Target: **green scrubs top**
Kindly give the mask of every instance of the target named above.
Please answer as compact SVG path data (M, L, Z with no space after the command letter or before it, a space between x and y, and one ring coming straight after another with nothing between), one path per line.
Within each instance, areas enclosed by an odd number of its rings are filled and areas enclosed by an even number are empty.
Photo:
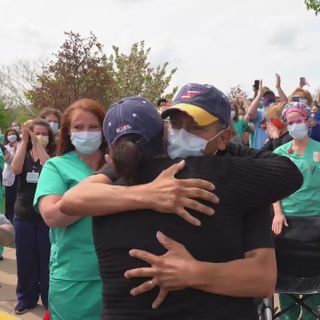
M289 142L279 147L272 152L290 158L302 173L304 180L303 184L300 189L285 199L281 200L281 206L284 214L288 216L315 216L320 215L320 142L310 139L304 154L301 156L292 151L292 141Z
M234 128L237 134L242 138L243 133L248 129L248 125L245 122L243 118L239 118L238 120L234 120L233 125L234 123Z
M51 251L50 262L50 279L78 281L83 281L100 280L97 258L93 241L92 230L91 217L84 217L68 227L62 228L50 228ZM50 195L62 195L68 190L92 174L93 170L87 166L88 165L73 151L61 156L50 159L46 162L42 170L35 194L34 203L35 209L38 210L39 201L43 196Z

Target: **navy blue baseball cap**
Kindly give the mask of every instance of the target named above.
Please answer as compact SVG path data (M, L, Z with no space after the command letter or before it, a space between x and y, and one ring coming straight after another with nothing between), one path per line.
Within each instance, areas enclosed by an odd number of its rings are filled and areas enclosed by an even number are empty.
M128 134L137 134L141 136L146 144L163 130L163 122L160 115L155 106L143 97L136 96L125 98L111 106L106 115L103 124L103 132L108 144L113 144L121 137Z
M230 119L231 107L228 98L219 90L213 86L205 84L190 83L184 86L183 86L173 101L173 105L161 113L162 118L166 118L178 110L186 113L193 118L196 123L201 126L206 126L220 119L226 124L230 124Z

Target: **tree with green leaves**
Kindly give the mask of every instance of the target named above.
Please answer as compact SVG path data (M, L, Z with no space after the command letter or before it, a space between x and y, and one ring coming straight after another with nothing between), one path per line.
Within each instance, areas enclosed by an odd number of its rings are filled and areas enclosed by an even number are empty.
M69 32L65 41L58 52L54 54L54 59L44 66L42 72L38 77L38 83L32 90L28 91L27 96L34 106L41 108L51 107L63 110L74 101L80 98L87 97L98 100L103 103L110 101L112 94L110 88L113 88L112 70L102 49L102 45L97 40L96 36L91 32L88 38L83 38L77 33Z
M3 102L3 101L0 100L0 128L3 129L7 129L9 126L10 121L9 117L9 113L6 109L5 111L5 106Z
M167 72L168 62L167 62L154 68L148 61L148 57L152 48L145 48L145 44L143 40L139 43L134 43L131 48L130 53L127 55L119 52L119 48L113 45L113 53L108 60L112 63L113 75L117 90L117 99L127 96L139 95L143 96L152 102L156 102L163 94L166 89L169 85L175 72L178 70L174 68ZM171 98L177 90L176 86L171 92L166 95Z
M320 13L320 0L305 0L305 3L308 10L312 10L316 13L314 14L317 15Z
M161 66L153 67L148 60L148 56L150 52L150 48L145 49L143 42L133 44L128 55L119 52L119 47L113 46L113 52L108 58L103 51L103 47L98 41L96 36L92 33L86 38L81 37L78 33L69 32L64 34L66 34L67 38L61 47L58 53L54 54L54 59L47 65L43 67L43 71L38 77L38 83L32 90L28 91L27 96L34 106L41 108L48 107L52 107L64 110L69 104L78 99L83 97L87 97L95 99L101 102L104 106L108 107L113 103L123 97L133 95L142 95L154 102L161 97L168 86L176 69L176 67L167 73L168 62ZM172 94L177 89L174 88Z

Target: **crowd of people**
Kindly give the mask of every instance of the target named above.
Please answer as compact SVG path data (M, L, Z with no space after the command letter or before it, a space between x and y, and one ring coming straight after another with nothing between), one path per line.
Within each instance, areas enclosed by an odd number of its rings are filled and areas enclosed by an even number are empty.
M93 319L124 320L135 319L230 319L249 320L258 319L255 298L273 296L277 275L277 264L293 265L276 254L274 236L280 238L295 217L320 217L320 103L300 84L288 97L282 89L280 76L276 74L276 94L261 81L254 81L252 100L242 94L232 101L214 86L192 83L184 85L173 100L159 99L157 107L143 97L126 97L111 106L104 106L89 97L76 100L61 113L49 107L23 124L14 121L4 134L0 155L5 204L0 215L0 245L11 246L15 244L17 265L17 303L14 313L22 314L35 307L40 298L51 320ZM282 319L315 319L297 307ZM316 295L307 302L312 307L320 305L320 296ZM280 307L284 308L291 302L280 294ZM312 273L317 272L320 263L307 268Z

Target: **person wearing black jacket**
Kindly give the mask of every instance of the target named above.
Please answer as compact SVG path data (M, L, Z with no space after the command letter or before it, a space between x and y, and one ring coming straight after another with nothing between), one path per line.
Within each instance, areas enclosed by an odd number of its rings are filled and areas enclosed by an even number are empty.
M103 295L104 301L103 319L258 319L252 297L273 294L276 274L272 235L270 229L270 203L295 191L302 183L301 175L295 166L284 158L266 153L254 153L243 147L226 146L230 138L230 131L227 127L230 117L230 106L223 94L213 87L193 84L181 91L178 97L185 97L199 108L191 108L188 103L183 111L176 99L170 113L170 127L175 131L173 138L169 136L168 153L174 160L163 157L161 151L162 123L155 110L147 101L139 97L126 99L109 109L105 122L105 135L112 148L111 155L118 174L122 177L116 184L146 184L156 178L163 169L180 160L181 156L186 157L186 167L177 177L182 178L200 178L214 182L220 202L215 208L215 213L213 217L201 216L191 209L192 214L201 221L201 227L197 228L173 215L161 215L156 212L132 207L141 210L94 218L94 236L104 287ZM159 275L161 268L146 267L154 262L150 260L146 263L128 257L128 250L133 247L152 252L151 256L157 260L170 256L177 261L172 264L181 268L176 272L169 289L167 280L161 283ZM78 199L82 198L85 184L66 194L67 201L61 209L68 214L79 215L79 210L69 210L76 194ZM194 130L206 141L190 139L186 145L186 134L177 146L175 143L182 127L187 132ZM126 273L127 278L144 275L147 281L129 294L130 289L141 284L140 280L123 278L123 274L127 269L143 267ZM160 286L160 301L171 291L159 309L152 310L150 306L159 293L156 286ZM143 260L149 260L150 254L144 251L133 250L129 254ZM171 255L170 248L172 243L180 248L185 248L182 256ZM195 122L201 110L207 110L203 119L209 123ZM183 244L184 247L161 234L159 230ZM106 168L99 173L110 177L110 170ZM200 152L206 156L200 156L197 146L202 143L204 148ZM101 209L90 214L102 215L107 213ZM167 255L155 236L156 232L159 240L168 250ZM114 192L114 201L121 202L122 194L117 198ZM138 297L134 295L146 291L150 291ZM135 161L134 155L138 155L140 160ZM187 111L193 112L193 117L189 116ZM175 283L174 279L181 279L180 283ZM162 264L163 271L167 265ZM135 162L136 167L130 170Z

